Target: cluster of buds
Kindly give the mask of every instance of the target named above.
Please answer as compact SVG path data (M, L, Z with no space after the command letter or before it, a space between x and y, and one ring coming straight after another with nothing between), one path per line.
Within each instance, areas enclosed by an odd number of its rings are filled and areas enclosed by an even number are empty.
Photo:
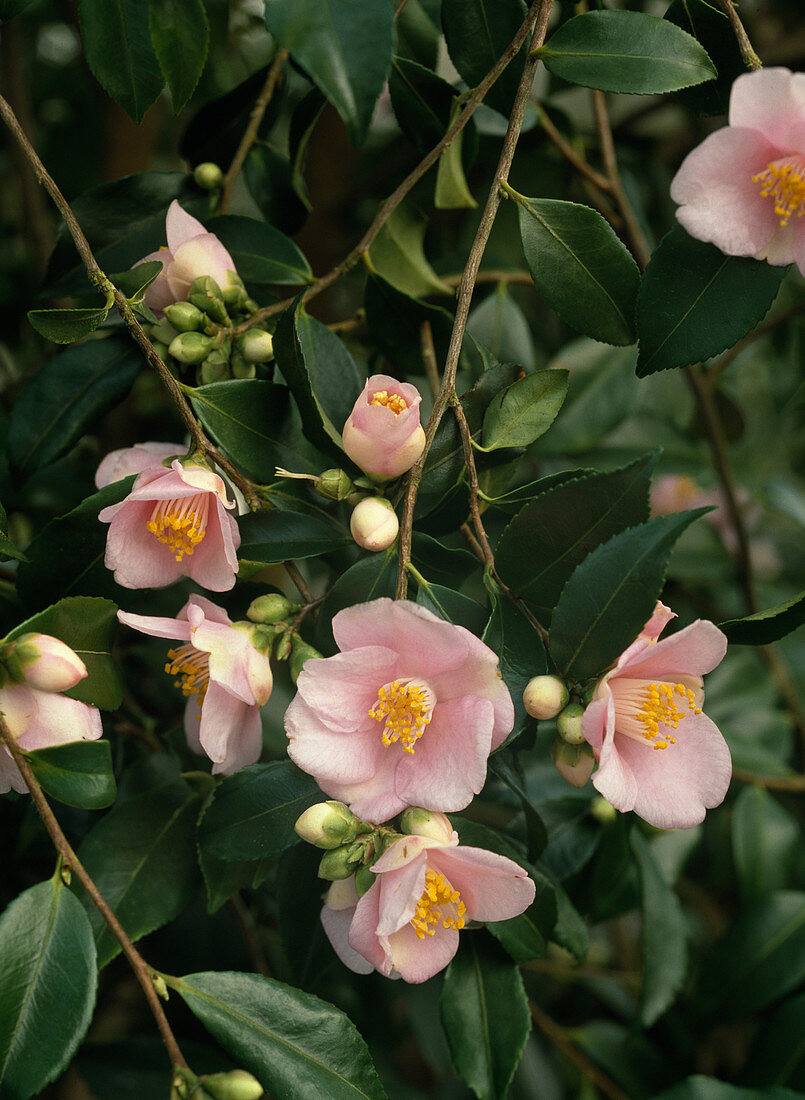
M526 686L523 695L523 704L528 714L540 720L556 720L557 735L551 747L551 758L558 771L568 782L577 787L584 786L592 772L595 761L593 751L587 743L582 731L582 719L585 707L582 703L570 700L570 694L564 682L554 675L541 675L532 678Z
M372 864L399 834L386 826L375 826L360 819L342 802L332 800L313 805L300 816L294 827L298 835L307 842L325 851L318 868L319 877L328 881L337 881L356 876L356 885L359 895L371 886L373 879L368 872Z
M263 1087L253 1075L241 1069L206 1075L198 1077L185 1067L176 1067L172 1085L171 1100L259 1100L264 1094Z
M196 383L202 384L234 378L247 379L256 377L256 365L274 359L272 335L258 324L239 333L236 329L258 309L257 303L249 297L243 282L234 271L227 273L227 285L223 288L210 276L199 276L190 285L186 300L165 305L162 319L151 327L149 334L157 351L163 359L173 358L179 373L190 367L196 367Z
M295 684L305 662L309 659L321 657L320 652L301 638L296 629L296 618L302 609L300 605L289 600L280 593L268 593L253 600L247 611L247 617L253 625L252 633L259 638L263 651L267 652L276 641L275 656L277 660L288 660L291 677Z

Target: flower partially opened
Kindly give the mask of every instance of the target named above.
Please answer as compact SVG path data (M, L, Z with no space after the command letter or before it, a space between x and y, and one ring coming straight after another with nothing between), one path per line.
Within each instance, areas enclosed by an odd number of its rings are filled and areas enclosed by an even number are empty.
M633 810L656 828L690 828L703 820L706 810L722 803L731 779L731 757L725 741L715 724L703 712L703 675L713 669L726 654L727 638L712 622L698 620L671 637L658 641L658 636L675 614L659 602L653 615L635 642L622 654L614 668L602 678L583 716L582 730L600 765L592 780L597 790L619 811Z
M254 629L251 624L233 624L224 611L206 598L193 594L175 619L138 615L118 611L119 621L150 636L179 640L182 644L169 650L165 668L187 699L184 718L185 732L191 749L207 755L213 762L213 773L228 774L258 760L262 747L261 707L271 696L273 681L268 655L254 646Z
M353 878L335 882L328 891L321 917L325 931L339 957L350 969L363 974L375 969L387 976L400 977L411 983L423 982L445 967L456 953L461 929L470 921L499 921L521 914L534 900L535 886L524 869L510 859L482 849L460 846L458 836L447 823L447 837L404 836L393 842L371 869L377 880L359 900Z
M227 272L235 272L235 265L230 255L217 236L208 232L200 222L182 208L177 200L173 200L167 212L166 221L167 245L143 258L140 263L157 260L162 262L163 270L145 291L144 302L151 310L160 311L172 303L185 300L190 286L196 278L206 276L213 278L221 288L227 287Z
M416 604L384 598L342 610L333 618L333 633L341 652L333 657L308 660L298 678L298 693L285 714L289 755L299 767L313 775L324 792L346 803L361 818L383 822L412 804L435 810L462 810L484 786L488 754L503 741L515 722L512 700L499 672L497 656L468 630L441 620Z
M152 469L164 463L167 459L183 455L188 449L181 444L149 441L132 446L115 450L108 453L101 462L95 474L95 485L99 489L133 474L139 474L148 469Z
M379 480L387 480L403 474L417 462L425 446L425 435L420 423L419 407L422 397L413 385L399 382L390 376L374 375L368 379L343 429L342 441L345 452L364 472Z

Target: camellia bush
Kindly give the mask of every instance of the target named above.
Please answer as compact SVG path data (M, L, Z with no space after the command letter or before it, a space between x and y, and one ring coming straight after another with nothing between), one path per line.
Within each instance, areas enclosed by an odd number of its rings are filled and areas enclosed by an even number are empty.
M805 73L802 0L598 0L341 0L0 0L3 151L0 390L0 1100L427 1100L790 1100L805 1096L805 862L801 837L805 767L804 533Z

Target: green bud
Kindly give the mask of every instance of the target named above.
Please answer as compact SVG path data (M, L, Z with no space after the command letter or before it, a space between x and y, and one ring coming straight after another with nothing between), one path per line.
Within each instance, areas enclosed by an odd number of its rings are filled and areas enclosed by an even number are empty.
M189 287L188 300L190 300L190 294L200 295L207 297L211 297L222 300L222 291L218 283L210 276L198 276Z
M353 854L349 848L340 847L331 851L327 851L320 862L318 870L318 877L330 881L345 879L351 876L362 863L361 853Z
M159 340L151 339L153 349L164 363L169 355L169 349L168 345Z
M291 653L292 649L292 636L286 632L279 638L276 649L275 654L277 660L287 660Z
M253 600L246 613L248 619L257 623L275 623L287 618L299 609L299 605L293 603L283 595L279 593L268 593Z
M272 335L260 328L253 328L242 334L238 339L238 347L247 362L254 363L261 363L270 361L274 356Z
M229 326L231 322L224 303L221 289L215 280L208 276L203 276L196 279L191 285L188 294L188 300L214 322Z
M557 727L560 737L570 745L579 745L586 742L582 732L582 719L585 709L583 705L575 702L568 705L557 718Z
M193 174L195 183L203 190L212 191L218 189L222 186L224 179L224 175L222 169L216 164L212 162L202 162L195 167Z
M229 311L237 311L241 310L248 296L246 290L241 286L230 285L222 289L224 303Z
M453 833L453 829L449 820L444 814L419 807L408 807L402 814L400 819L402 834L422 836L446 842L451 840Z
M218 352L214 351L207 358L198 369L197 376L197 381L201 385L228 380L231 376L228 357L219 357Z
M528 683L523 693L523 703L527 713L538 720L548 720L556 717L568 702L569 694L566 686L558 677L550 675L540 675L532 678Z
M355 873L355 888L359 898L364 895L371 887L377 881L377 877L368 865L362 864Z
M328 850L336 849L355 840L363 824L349 809L345 804L337 801L327 801L312 806L299 817L294 826L295 831L303 840L320 848Z
M178 335L178 331L164 318L157 323L151 326L149 335L150 335L152 342L157 340L167 345Z
M245 312L250 315L257 311L259 308L259 304L253 299L247 298L242 307Z
M264 1094L263 1088L256 1078L244 1070L239 1069L229 1072L203 1076L198 1079L208 1096L215 1100L259 1100Z
M586 742L582 744L569 744L560 737L556 737L551 747L551 757L556 768L567 781L577 788L584 786L592 773L595 761L592 749Z
M256 377L256 368L254 363L249 363L235 350L232 355L231 362L231 369L234 377L240 379L252 379Z
M299 675L306 661L311 658L319 658L323 655L317 650L301 639L297 634L292 637L292 650L289 668L290 674L293 682L296 683Z
M212 350L212 342L210 338L199 332L185 332L176 336L169 346L169 352L177 361L187 364L197 364L202 362Z
M327 469L316 479L314 487L320 494L330 499L341 501L347 498L352 492L354 487L352 481L342 469Z
M204 314L188 301L171 303L164 308L164 314L172 326L179 332L200 331L205 323Z
M600 796L593 798L590 804L590 813L600 822L605 825L611 824L617 817L617 810L607 800Z

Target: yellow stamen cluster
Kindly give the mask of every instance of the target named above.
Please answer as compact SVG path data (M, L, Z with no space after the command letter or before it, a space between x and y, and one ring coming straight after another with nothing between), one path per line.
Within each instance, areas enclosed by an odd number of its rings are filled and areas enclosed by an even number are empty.
M687 705L688 710L696 714L701 714L701 708L695 707L695 692L681 683L674 685L661 682L652 682L645 688L641 706L636 715L637 721L643 725L642 737L651 743L654 750L662 750L676 743L677 738L671 737L664 738L659 736L660 726L676 730L680 722L686 715L677 705L678 701Z
M404 751L413 754L416 742L424 733L426 726L430 723L433 703L431 694L425 686L414 681L404 681L396 680L379 688L376 704L368 713L370 717L385 723L382 735L383 745L387 747L396 742L400 742Z
M460 899L460 892L453 889L440 872L429 869L426 873L425 888L417 904L414 916L410 922L418 938L434 937L437 927L460 930L464 927L466 907Z
M192 555L196 547L205 537L206 527L209 505L209 493L201 493L189 497L157 502L146 525L148 530L153 533L158 540L169 547L177 562L181 562L185 554Z
M197 649L189 643L167 651L168 660L164 667L167 674L180 677L174 683L175 687L180 688L185 697L197 696L199 714L209 683L209 654Z
M395 394L390 394L385 390L375 392L368 404L382 406L389 408L396 416L408 408L406 401L402 396Z
M774 210L780 221L781 226L785 227L792 216L802 217L805 212L805 159L797 157L790 160L771 162L764 171L752 176L752 182L761 184L761 196L774 198Z

